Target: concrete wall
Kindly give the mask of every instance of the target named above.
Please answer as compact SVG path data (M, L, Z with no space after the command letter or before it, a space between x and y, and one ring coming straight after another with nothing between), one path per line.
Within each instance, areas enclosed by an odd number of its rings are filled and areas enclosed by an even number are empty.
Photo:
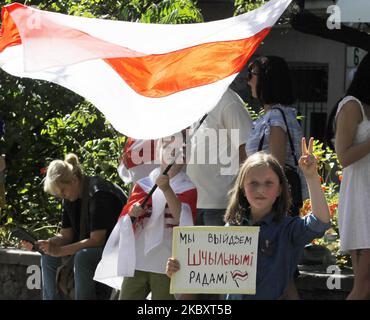
M40 264L40 254L38 253L12 249L4 249L0 248L0 300L37 300L41 299L41 274L39 266Z
M352 288L354 279L352 272L347 271L347 272L342 271L342 273L335 274L331 268L329 275L327 272L327 266L317 265L308 266L303 265L299 267L300 275L296 281L296 285L302 300L345 300Z
M285 28L274 28L265 39L263 43L255 53L259 55L277 55L283 57L289 63L316 63L327 64L329 68L328 81L328 95L327 108L329 112L338 100L345 93L346 63L346 45L331 40L327 40L322 38L301 33L291 29Z
M37 300L41 299L41 293L40 289L41 283L41 275L34 272L35 268L39 271L40 256L38 253L9 249L0 249L0 300ZM326 266L320 265L315 265L311 266L300 266L300 275L296 282L302 300L340 300L345 299L352 287L353 283L353 276L351 273L341 274L328 274ZM338 284L335 288L328 288L328 284ZM32 268L32 272L27 273L27 268Z

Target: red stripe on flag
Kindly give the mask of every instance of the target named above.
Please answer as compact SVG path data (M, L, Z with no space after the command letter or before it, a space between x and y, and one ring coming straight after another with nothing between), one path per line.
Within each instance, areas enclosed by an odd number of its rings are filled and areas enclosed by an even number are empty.
M104 52L114 52L125 53L125 57L104 59L134 91L144 96L154 98L164 97L180 91L216 82L241 71L245 64L261 42L272 28L266 28L249 38L237 40L212 42L198 45L162 54L143 55L133 50L98 39L79 30L58 25L45 18L41 27L27 30L27 37L35 39L42 38L49 38L50 34L58 33L59 37L71 46L80 46L86 54L81 59L64 62L68 64L101 57ZM22 41L16 25L9 15L11 11L21 8L25 9L22 20L32 17L33 12L21 4L13 4L3 8L2 13L3 24L0 40L0 52L9 46L20 44Z
M2 24L0 32L0 52L1 52L6 48L11 46L18 45L22 43L20 35L18 30L14 22L9 13L9 10L7 10L7 7L3 7L2 10L1 14L2 18ZM12 5L15 9L19 7L24 7L21 5L16 3Z
M142 203L145 198L146 198L147 194L138 184L135 184L131 194L126 205L124 206L122 210L119 218L123 217L129 213L135 203ZM197 190L194 187L193 189L188 190L181 193L177 194L178 199L183 203L185 203L189 205L192 212L193 221L195 224L196 216ZM147 207L152 205L152 198L150 197L147 203Z
M136 140L129 137L126 144L125 144L121 160L124 165L128 170L139 165L146 163L152 163L155 159L155 140L147 140L142 142L139 146L135 146ZM140 160L140 164L134 161ZM147 152L150 151L150 154Z
M197 203L197 191L195 188L186 191L182 193L177 194L178 199L183 203L187 203L189 205L192 212L193 223L195 224L197 213L196 205Z
M169 53L127 58L115 58L103 59L110 65L111 65L127 84L138 93L146 97L158 98L170 95L176 92L216 82L240 71L259 45L272 28L266 28L253 36L246 39L231 41L216 42L203 44L175 51Z
M41 13L39 14L23 5L17 3L3 7L2 12L2 29L6 35L11 33L13 37L20 38L20 30L23 31L23 43L26 43L28 39L38 40L53 39L61 40L63 44L71 48L76 47L83 49L81 57L76 56L71 60L67 60L65 64L71 64L92 59L101 58L102 55L109 56L117 56L121 55L127 57L138 56L142 56L143 54L122 46L117 45L100 39L80 30L61 25L52 21ZM17 9L18 19L18 27L10 16L10 14ZM4 43L0 48L0 52L11 44L8 39L4 39ZM39 46L42 41L39 41ZM3 42L1 38L0 42ZM58 43L57 41L54 45Z
M145 198L147 194L138 184L135 184L131 194L126 205L123 208L119 217L120 218L124 216L129 213L129 212L135 203L140 202L138 203L142 203ZM151 197L148 201L148 205L151 204Z

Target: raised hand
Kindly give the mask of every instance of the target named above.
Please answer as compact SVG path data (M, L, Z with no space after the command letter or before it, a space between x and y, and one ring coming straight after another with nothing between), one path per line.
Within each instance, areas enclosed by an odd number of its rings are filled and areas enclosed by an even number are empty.
M308 144L308 148L306 142L306 140L303 136L302 141L302 155L300 159L299 160L299 165L306 178L309 178L317 176L317 160L313 154L313 143L314 139L311 137Z
M312 212L321 222L326 223L330 223L330 213L324 192L321 187L321 184L317 170L317 160L313 154L313 140L312 136L309 141L308 148L307 146L305 138L302 138L302 155L299 161L299 165L305 176L309 190L311 203Z

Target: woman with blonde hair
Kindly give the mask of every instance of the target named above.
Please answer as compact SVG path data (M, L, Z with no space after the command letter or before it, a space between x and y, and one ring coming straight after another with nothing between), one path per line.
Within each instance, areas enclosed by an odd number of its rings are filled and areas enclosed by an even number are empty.
M77 156L73 154L67 154L64 160L54 160L49 164L44 184L44 191L54 196L62 199L62 227L59 234L47 240L39 240L37 244L45 253L41 259L41 263L43 283L43 296L44 300L50 300L63 298L56 288L55 281L58 267L62 264L61 257L74 256L74 269L75 299L96 299L95 281L93 279L95 269L100 259L106 241L115 224L121 210L126 201L123 191L116 185L97 176L89 177L84 174ZM32 249L32 244L23 242L24 246L28 249Z

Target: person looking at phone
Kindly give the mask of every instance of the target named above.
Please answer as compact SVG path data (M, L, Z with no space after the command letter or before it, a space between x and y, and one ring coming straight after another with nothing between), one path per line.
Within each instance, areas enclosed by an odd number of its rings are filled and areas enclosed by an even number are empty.
M54 160L49 164L44 182L44 191L52 195L62 199L62 226L59 234L46 240L38 240L36 243L45 254L41 258L42 279L43 285L43 300L51 300L63 298L56 289L56 272L62 261L61 257L74 256L74 268L75 300L82 300L96 299L96 283L93 278L96 267L101 258L103 248L109 236L126 201L123 191L116 185L97 176L89 177L84 174L76 154L67 154L64 160ZM22 245L28 250L32 250L32 243L22 241Z

